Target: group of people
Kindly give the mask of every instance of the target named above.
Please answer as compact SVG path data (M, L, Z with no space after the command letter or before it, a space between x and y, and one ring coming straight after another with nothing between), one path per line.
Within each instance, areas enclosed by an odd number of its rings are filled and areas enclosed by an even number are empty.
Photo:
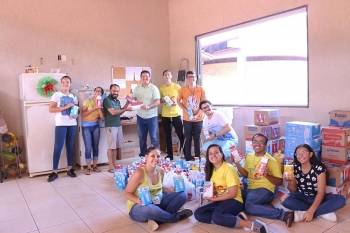
M145 156L146 166L137 169L130 179L125 191L129 215L134 221L143 222L147 221L151 230L155 230L163 223L174 223L191 216L193 212L189 209L180 209L187 200L187 194L183 192L176 192L172 189L162 187L164 172L158 165L160 161L160 152L158 148L158 117L157 106L162 103L162 120L166 136L168 158L173 159L171 135L171 130L173 125L179 138L181 146L185 145L184 155L187 161L195 159L191 154L192 138L194 139L195 157L201 157L200 136L204 127L209 133L205 138L202 149L206 154L205 175L206 181L212 181L214 185L213 198L206 198L210 203L200 207L194 212L194 216L199 222L212 223L231 228L247 228L256 232L268 232L267 225L259 220L249 221L243 210L251 215L284 221L288 228L295 222L310 221L317 216L335 222L336 218L334 211L345 206L346 200L342 195L325 193L326 181L328 177L325 165L317 159L311 147L306 144L298 146L294 153L294 174L287 176L282 175L280 163L265 151L268 139L265 135L259 133L253 136L252 141L254 152L247 155L243 166L231 156L229 146L238 144L238 137L228 121L221 113L213 111L211 102L206 99L204 89L197 85L195 73L191 71L186 73L187 85L181 88L171 81L171 73L167 70L162 73L166 83L159 88L152 84L149 71L142 71L141 76L142 83L135 88L133 96L138 102L142 100L143 104L137 114L137 126L140 143L140 156ZM104 93L101 87L94 88L94 98L84 101L82 111L82 130L86 149L87 175L100 171L97 167L99 131L97 120L101 117L105 119L108 144L108 156L110 164L110 172L115 167L117 148L121 148L122 134L120 115L127 111L132 111L128 101L122 108L118 99L120 87L114 83L110 87L110 94L103 102L103 106L95 106L95 98ZM71 107L78 104L77 98L69 92L71 81L69 75L61 78L62 90L52 96L49 111L56 114L55 142L53 157L53 172L49 175L48 182L54 181L58 177L57 173L60 154L64 143L66 143L68 168L66 173L72 177L77 177L72 167L74 139L77 125L75 116L70 116ZM291 211L273 207L269 203L274 199L275 188L283 184L283 179L287 182L290 193L281 197L281 204ZM156 197L154 203L144 207L138 193L138 187L149 186L152 198ZM247 189L241 190L238 172L248 181ZM263 157L269 158L267 164L262 170L258 167ZM152 146L147 149L147 136L149 132ZM203 112L206 116L203 122ZM233 164L228 163L228 158Z
M194 160L195 157L200 157L201 152L206 150L210 144L216 143L223 147L226 156L230 155L229 146L238 144L238 137L226 118L221 113L213 112L211 102L207 100L204 89L196 84L197 78L195 72L189 70L186 74L186 86L182 87L172 81L172 76L169 70L163 71L164 84L159 89L151 82L150 71L145 70L140 73L141 83L133 90L132 97L143 104L137 112L137 130L139 139L140 151L139 156L145 156L147 148L147 135L149 135L152 146L158 147L158 106L162 104L162 122L166 138L167 159L173 160L172 135L173 126L179 139L180 148L183 148L186 161ZM87 165L86 176L93 172L101 172L97 165L100 133L98 119L104 119L106 130L108 146L107 154L109 162L109 172L113 172L116 165L117 154L123 140L123 134L120 117L124 112L133 110L128 100L122 107L118 98L120 87L116 84L112 84L109 89L110 93L104 100L102 105L96 105L96 99L104 94L104 90L100 86L94 89L93 97L85 100L81 108L82 124L82 133L85 146L85 156ZM58 178L57 172L59 159L65 141L66 142L67 158L68 167L67 174L72 177L76 177L72 164L73 160L73 148L77 125L76 116L70 116L71 107L78 104L76 96L70 93L71 79L68 75L61 78L61 91L56 92L51 98L49 111L56 114L55 141L53 160L53 172L49 175L48 182L53 181ZM210 133L204 140L204 144L201 149L201 136L203 127ZM192 138L194 143L194 157L191 153ZM207 116L204 120L204 114Z
M264 135L260 133L253 136L252 141L254 152L248 154L243 166L231 158L237 169L231 164L226 161L224 152L219 144L210 144L206 150L205 180L213 182L214 189L212 198L204 198L210 203L195 210L194 215L197 221L209 224L215 224L230 228L243 228L257 232L268 233L268 226L260 220L249 221L244 211L250 215L272 219L278 219L284 222L287 227L291 227L293 222L310 221L314 218L319 217L332 222L337 222L335 211L345 206L346 200L344 196L337 194L326 194L325 189L326 185L327 173L325 165L317 159L313 150L308 144L299 145L294 151L294 174L286 176L282 174L280 166L276 159L266 152L266 146L269 139ZM146 164L143 168L139 168L130 179L125 191L129 214L134 221L141 222L148 222L150 229L154 231L163 223L173 223L189 217L194 213L189 209L178 210L185 204L187 197L183 192L177 193L172 189L162 187L164 172L161 167L157 166L160 160L160 151L154 147L150 147L146 153ZM148 185L153 199L160 192L163 196L160 202L144 206L138 195L137 188ZM290 211L274 207L270 204L273 199L276 187L282 185L283 179L288 182L288 188L290 193L281 197L281 204ZM248 182L247 189L241 191L238 171ZM266 167L259 171L259 163L264 156L269 159Z

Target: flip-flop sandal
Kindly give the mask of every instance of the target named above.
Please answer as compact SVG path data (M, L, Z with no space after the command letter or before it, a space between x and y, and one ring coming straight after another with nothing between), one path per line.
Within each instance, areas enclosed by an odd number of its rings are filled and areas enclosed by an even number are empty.
M114 169L108 169L108 172L113 173L114 173Z
M285 213L284 222L285 222L287 227L290 228L292 224L294 221L294 213L293 211L289 211Z
M86 173L84 174L88 175L91 175L91 169L87 169Z
M96 167L93 167L92 171L93 170L95 172L100 173L102 171Z

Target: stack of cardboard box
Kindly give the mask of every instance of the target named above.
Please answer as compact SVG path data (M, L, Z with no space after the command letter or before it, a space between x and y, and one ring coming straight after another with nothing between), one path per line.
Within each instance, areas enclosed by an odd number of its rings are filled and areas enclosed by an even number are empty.
M284 158L289 158L294 159L295 148L299 145L303 144L307 144L311 146L315 153L316 157L320 159L321 153L320 155L321 149L321 135L320 137L321 130L321 126L319 123L305 122L293 121L286 123L286 134L285 145Z
M350 126L350 111L335 110L330 112L330 127L322 127L322 161L327 165L327 169L329 173L329 179L327 180L326 193L336 193L341 194L348 198L350 195L350 137L350 128L345 128Z
M343 165L326 163L328 172L329 173L329 177L327 181L326 188L326 193L339 194L343 195L347 198L349 198L350 196L350 165Z
M246 143L246 154L250 153L254 151L252 147L252 137L257 133L261 133L265 135L269 140L266 149L267 152L272 155L277 152L280 148L281 128L279 121L279 113L278 109L264 109L260 110L254 110L254 124L244 126L244 135Z

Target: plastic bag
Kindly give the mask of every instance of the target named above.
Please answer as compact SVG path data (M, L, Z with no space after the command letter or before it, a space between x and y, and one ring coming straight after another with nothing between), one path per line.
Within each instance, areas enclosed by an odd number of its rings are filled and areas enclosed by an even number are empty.
M165 188L174 188L175 186L174 187L174 182L173 178L175 177L175 173L172 171L170 171L164 174L163 182L162 186Z

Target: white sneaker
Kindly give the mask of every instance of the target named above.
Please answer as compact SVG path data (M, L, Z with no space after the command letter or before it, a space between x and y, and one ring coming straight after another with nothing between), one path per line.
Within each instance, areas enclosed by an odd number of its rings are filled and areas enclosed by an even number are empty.
M294 222L301 222L303 220L304 216L304 215L306 211L294 211Z
M267 225L263 222L259 220L255 220L252 222L252 226L251 230L254 232L263 233L267 233L269 232L268 229Z
M322 218L331 222L337 222L337 217L335 213L333 212L329 212L331 213L324 214L317 217Z

